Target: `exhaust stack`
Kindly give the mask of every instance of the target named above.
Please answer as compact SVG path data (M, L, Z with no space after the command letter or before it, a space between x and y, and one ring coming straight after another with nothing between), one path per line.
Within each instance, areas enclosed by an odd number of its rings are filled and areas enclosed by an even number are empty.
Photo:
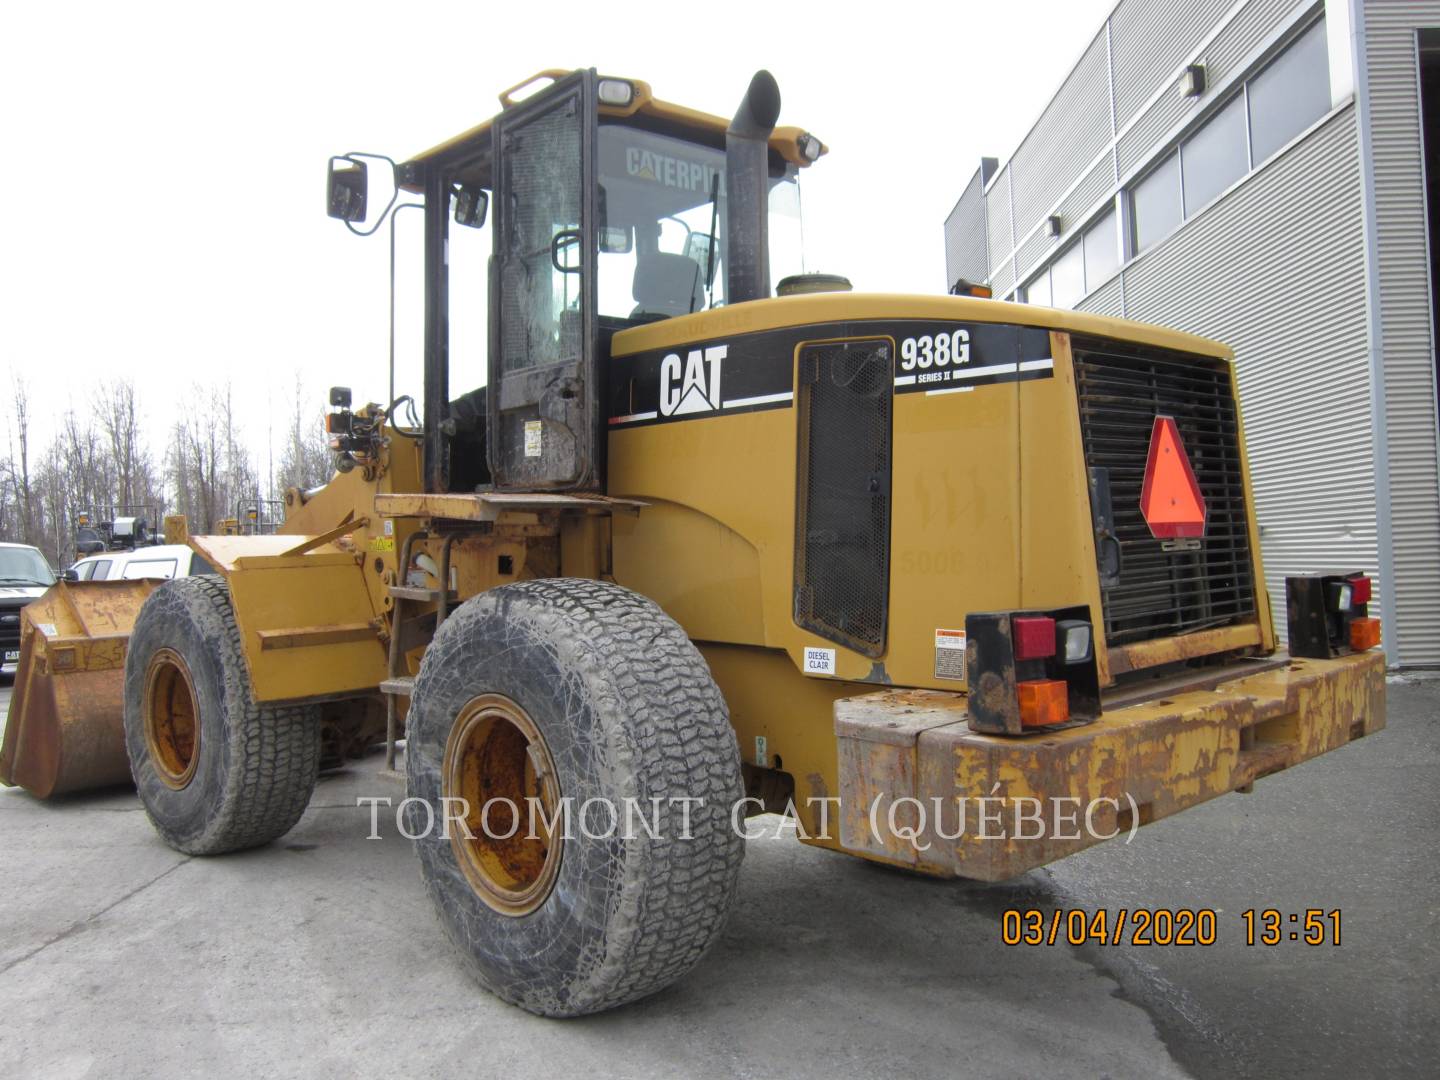
M770 283L768 259L768 141L779 115L781 101L777 83L769 71L761 70L754 75L746 94L726 133L727 222L725 260L727 264L726 303L731 304L770 297Z

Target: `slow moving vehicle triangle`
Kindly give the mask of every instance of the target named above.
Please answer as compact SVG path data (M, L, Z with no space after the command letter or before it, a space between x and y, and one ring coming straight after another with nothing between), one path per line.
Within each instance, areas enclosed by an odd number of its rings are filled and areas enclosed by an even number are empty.
M1155 416L1140 501L1141 511L1156 539L1169 539L1204 536L1206 513L1205 503L1174 418L1167 416Z

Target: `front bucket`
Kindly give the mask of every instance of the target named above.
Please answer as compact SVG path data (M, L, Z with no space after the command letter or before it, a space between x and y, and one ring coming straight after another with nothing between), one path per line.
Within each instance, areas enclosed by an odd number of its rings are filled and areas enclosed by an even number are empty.
M60 582L22 610L21 649L0 755L0 783L23 787L40 798L130 781L123 726L125 651L135 618L148 595L163 582L152 580Z

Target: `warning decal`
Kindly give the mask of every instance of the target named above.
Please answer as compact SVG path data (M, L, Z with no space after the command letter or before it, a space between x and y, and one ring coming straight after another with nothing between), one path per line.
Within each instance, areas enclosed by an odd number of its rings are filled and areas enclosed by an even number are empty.
M962 630L936 629L935 634L935 678L940 679L963 681L965 677L966 633Z

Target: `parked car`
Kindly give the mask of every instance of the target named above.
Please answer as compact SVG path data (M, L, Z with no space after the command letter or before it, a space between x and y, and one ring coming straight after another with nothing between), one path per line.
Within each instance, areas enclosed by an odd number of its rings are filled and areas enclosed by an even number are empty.
M42 553L33 546L10 543L0 543L0 674L14 675L19 660L20 640L20 611L25 605L42 595L55 581L55 575Z
M66 580L112 580L150 578L170 579L217 571L201 555L186 545L156 545L125 551L108 551L89 556L74 563L65 573Z

